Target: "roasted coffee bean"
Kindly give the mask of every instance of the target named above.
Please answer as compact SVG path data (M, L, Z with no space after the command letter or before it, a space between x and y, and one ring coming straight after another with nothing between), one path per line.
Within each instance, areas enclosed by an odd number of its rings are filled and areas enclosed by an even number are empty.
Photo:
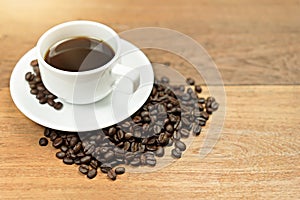
M38 62L36 58L34 61L33 59L30 63L31 66L33 67L38 66Z
M47 146L48 145L48 141L47 138L43 137L41 139L40 137L39 144L41 146Z
M178 140L175 142L175 147L176 147L182 151L185 151L186 150L186 146L182 141Z
M187 129L181 129L179 132L182 138L188 138L190 133Z
M56 95L50 94L50 91L48 95L47 93L47 98L50 99L54 100L55 99L58 97L54 96ZM46 90L43 91L44 94L48 92L45 92Z
M187 84L190 85L194 85L195 84L195 80L191 78L187 78L186 81Z
M145 164L149 166L154 167L156 164L156 160L153 156L153 158L148 158L146 159L146 163Z
M111 136L115 135L117 131L115 127L111 127L111 129L110 127L108 132L109 136Z
M48 105L53 106L54 106L55 102L51 99L47 99L47 101Z
M54 131L51 132L49 137L51 141L54 141L57 137L57 133Z
M35 84L31 84L29 85L31 89L36 89L36 85Z
M96 169L92 169L88 171L87 176L89 179L93 179L97 174L97 170Z
M127 132L127 134L126 132L124 136L125 138L127 140L133 137L133 134L129 132Z
M202 129L200 124L195 124L195 126L193 128L193 134L197 135L196 136L200 135L201 131L201 129Z
M90 166L94 168L95 169L97 169L98 165L98 161L97 160L93 160L90 162Z
M155 152L155 155L158 157L162 157L164 154L164 148L160 146L159 146Z
M80 142L78 142L73 148L74 153L76 153L80 151L82 147L82 143ZM72 141L72 140L71 139L71 141ZM71 146L71 145L70 144L70 146Z
M172 125L170 124L166 126L166 131L170 133L173 133L174 129Z
M113 160L114 156L114 152L112 151L110 151L105 154L104 155L104 160L105 158L108 162L112 160Z
M135 166L139 166L141 163L140 159L136 157L136 158L133 159L130 163L130 165Z
M64 105L60 102L56 102L53 107L57 110L60 110L63 106Z
M103 173L106 173L112 169L111 165L107 163L105 163L101 165L100 168Z
M60 137L59 137L55 139L52 144L54 146L52 147L58 148L62 145L63 141L64 140Z
M75 136L73 137L72 137L69 143L70 148L71 147L74 147L77 143L78 142L78 138Z
M142 119L141 116L138 115L134 117L133 120L134 123L138 123L141 122Z
M200 117L202 117L207 120L209 119L209 114L206 112L202 111L201 113L200 111Z
M149 112L147 111L143 111L141 114L141 116L142 118L147 117L149 117Z
M60 151L56 153L56 157L60 159L63 159L66 155L66 153L61 151Z
M202 91L202 89L200 85L195 85L195 90L197 93L201 93Z
M181 158L182 153L179 148L175 148L173 149L172 149L171 153L174 158Z
M61 151L66 152L68 151L68 147L64 145L63 145L60 147Z
M33 79L31 79L33 74L31 72L27 72L25 75L25 79L26 81L30 81Z
M40 86L40 85L36 87L39 92L40 90L42 93L45 89L45 87L44 86Z
M42 104L48 103L47 102L47 98L43 97L44 98L39 99L39 103Z
M173 139L176 140L180 140L181 138L181 133L177 131L175 131L173 135Z
M31 88L30 93L34 95L38 94L38 90L36 89L32 89Z
M46 137L50 137L51 132L52 130L48 128L45 128L44 131L44 136Z
M125 172L125 168L123 167L118 167L115 169L115 173L119 175L122 174L126 173Z
M81 164L79 168L79 170L81 173L86 175L87 173L88 175L89 169L88 165L82 164Z
M169 83L169 78L165 76L164 75L161 79L161 83Z
M115 170L112 169L107 172L107 176L112 180L116 180L117 175L115 171Z
M116 135L117 135L118 140L122 140L124 137L124 132L122 130L118 130Z
M213 111L216 111L218 109L219 105L215 100L213 103L212 101L211 107Z
M74 164L74 160L68 157L65 157L64 156L63 161L65 164L70 165Z
M89 163L90 162L92 157L90 156L85 156L81 158L80 161L82 163Z

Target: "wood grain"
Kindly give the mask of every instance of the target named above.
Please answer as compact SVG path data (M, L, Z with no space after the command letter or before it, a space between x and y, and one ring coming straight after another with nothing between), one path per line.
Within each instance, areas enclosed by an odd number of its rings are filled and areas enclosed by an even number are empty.
M220 139L210 154L203 158L199 158L199 151L206 137L207 128L205 128L203 134L196 138L181 159L164 168L151 173L127 173L119 177L117 181L113 182L109 180L102 173L93 180L89 180L79 174L76 167L64 165L61 161L55 158L55 150L52 146L42 147L38 146L38 139L43 135L43 129L26 118L18 111L9 98L9 93L7 89L1 89L0 96L3 104L0 111L1 129L0 140L0 199L14 198L31 199L42 197L48 199L67 198L78 199L95 199L99 197L106 199L117 199L121 197L127 199L138 197L145 199L155 198L160 199L170 198L174 199L225 198L266 198L295 199L299 198L300 168L299 153L300 143L298 132L300 128L299 121L299 107L289 106L298 103L300 86L227 86L226 89L228 98L226 119ZM248 102L253 95L256 99L245 106L244 102Z
M300 199L300 140L299 136L300 106L300 78L300 27L299 0L282 1L278 0L195 0L185 1L177 0L153 1L141 0L118 0L114 1L94 0L39 1L35 0L18 1L14 0L0 0L0 126L0 199L168 199L231 199L235 198L250 199ZM109 25L120 33L136 28L147 27L161 27L179 31L194 39L204 47L217 65L225 84L226 100L221 102L219 113L226 109L225 123L220 136L212 151L204 158L199 158L199 151L204 148L207 141L211 139L207 132L212 128L210 122L200 136L195 138L182 158L168 166L150 173L126 173L113 182L107 179L105 175L100 173L95 179L89 180L78 173L76 166L67 166L54 157L56 150L50 146L40 147L37 142L43 133L43 128L26 118L16 107L10 98L9 89L10 74L16 63L25 52L34 47L41 34L54 25L67 21L81 19L100 21ZM152 62L165 63L185 76L191 76L204 85L204 81L201 76L196 74L188 61L167 51L155 49L142 49ZM203 95L209 95L205 86Z

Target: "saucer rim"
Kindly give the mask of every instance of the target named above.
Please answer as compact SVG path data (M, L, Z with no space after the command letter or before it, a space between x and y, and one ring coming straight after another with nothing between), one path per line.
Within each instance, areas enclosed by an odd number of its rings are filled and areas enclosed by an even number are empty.
M24 84L26 83L25 79L19 80L23 82L16 82L14 77L20 77L20 75L16 75L16 73L20 73L19 67L23 64L24 60L29 59L35 50L36 52L36 47L33 47L24 54L17 62L14 67L10 77L10 95L14 103L20 112L26 116L27 118L36 123L43 126L54 129L59 130L74 132L86 131L90 131L100 129L108 126L100 127L96 127L84 129L80 129L75 125L71 126L69 125L65 125L62 123L57 124L46 118L41 119L41 118L33 114L34 112L29 110L31 109L26 107L24 102L22 105L22 99L20 102L21 95L15 94L19 91L17 84ZM152 66L151 62L145 54L137 47L130 42L123 39L121 39L121 47L123 42L128 43L125 45L130 45L130 49L128 52L137 50L141 53L148 65ZM135 113L147 100L151 93L153 85L152 84L151 90L149 87L148 93L141 104L139 107L134 109L136 111L131 113L131 115ZM69 109L74 113L74 106L78 106L77 105L71 104L63 100L58 98L58 100L64 102L65 104L69 104ZM45 107L40 110L38 106L36 109L45 113L41 115L47 115ZM152 72L152 81L154 84L154 73L153 66L151 70ZM33 101L29 100L30 104L34 105ZM62 110L55 110L56 112L60 112ZM86 106L91 104L85 105L78 105L80 106ZM32 96L31 95L28 91L28 96ZM109 94L103 99L108 98ZM126 51L122 53L127 53L127 51ZM54 109L50 107L48 109ZM36 102L38 105L40 103ZM119 122L113 123L115 124ZM31 98L34 100L36 99ZM26 96L25 92L24 93Z

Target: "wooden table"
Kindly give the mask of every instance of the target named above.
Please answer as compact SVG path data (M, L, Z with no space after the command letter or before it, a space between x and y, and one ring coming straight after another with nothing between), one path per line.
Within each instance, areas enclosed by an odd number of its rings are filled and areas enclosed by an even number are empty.
M279 1L265 0L240 1L234 0L223 1L195 0L188 1L170 0L163 1L129 0L107 1L97 0L85 1L81 0L63 1L34 1L0 0L0 41L1 45L0 64L0 199L167 199L234 198L257 199L300 199L300 138L299 134L300 126L300 56L300 0ZM10 97L9 86L10 75L16 63L26 51L34 47L41 34L54 25L67 21L82 19L98 21L107 24L119 32L142 27L159 27L172 29L183 33L194 39L206 49L218 67L224 81L227 99L225 123L217 143L209 154L204 158L199 158L198 154L207 136L207 128L195 139L182 158L167 167L151 173L127 173L114 182L109 180L102 174L91 180L80 175L75 166L67 166L55 157L55 150L50 146L41 148L37 143L43 132L43 128L25 117L16 107ZM164 51L144 49L152 62L170 62L171 67L177 68L186 76L193 76L194 72L184 65L185 61L177 56Z

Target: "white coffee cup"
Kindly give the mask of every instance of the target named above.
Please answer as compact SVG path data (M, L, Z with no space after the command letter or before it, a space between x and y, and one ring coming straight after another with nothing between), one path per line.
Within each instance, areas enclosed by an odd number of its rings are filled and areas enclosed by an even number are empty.
M112 90L120 78L126 79L126 84L122 86L122 90L127 93L133 93L139 85L140 79L140 73L129 66L121 65L119 62L121 46L120 45L120 39L117 33L109 27L103 24L96 22L80 20L81 21L72 21L60 24L50 29L43 34L38 41L36 46L37 52L37 56L42 80L45 86L49 91L65 101L74 104L89 104L100 100L107 96ZM81 36L102 40L112 48L115 54L113 58L106 64L98 68L92 70L75 72L60 70L49 65L44 59L47 52L51 46L60 41Z

